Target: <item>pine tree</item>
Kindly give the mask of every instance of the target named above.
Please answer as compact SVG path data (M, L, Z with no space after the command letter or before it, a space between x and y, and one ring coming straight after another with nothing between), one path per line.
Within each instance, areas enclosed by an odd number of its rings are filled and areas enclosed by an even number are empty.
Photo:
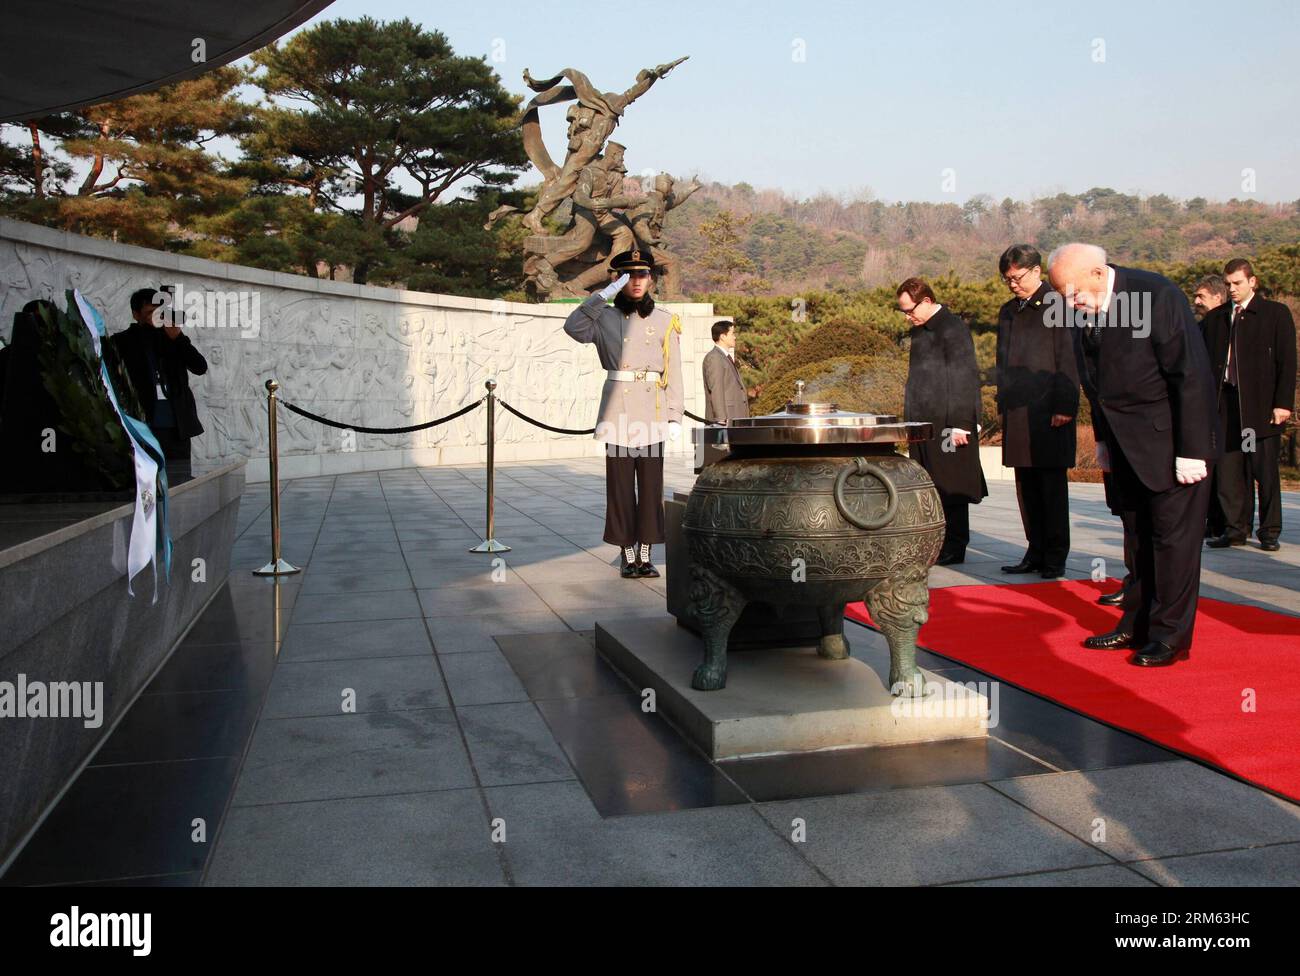
M751 216L736 217L730 210L722 209L712 218L701 222L698 229L707 244L699 261L706 278L713 287L723 289L731 287L737 276L743 274L752 274L755 269L754 263L740 250L741 233L750 222Z
M394 274L390 259L402 245L395 227L407 218L433 215L429 208L454 186L467 178L492 187L507 187L528 164L517 124L520 100L506 91L484 58L457 57L443 34L424 30L407 19L383 23L370 19L328 21L252 55L262 71L254 80L277 104L261 113L257 133L247 140L246 153L270 168L267 177L308 194L315 205L349 219L331 228L341 244L353 240L359 249L348 262L358 283ZM375 247L376 241L387 241L389 248Z

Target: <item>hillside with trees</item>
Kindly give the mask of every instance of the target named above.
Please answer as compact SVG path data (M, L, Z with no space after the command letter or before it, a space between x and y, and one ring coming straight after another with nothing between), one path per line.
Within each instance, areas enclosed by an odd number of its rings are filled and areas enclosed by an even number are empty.
M328 20L253 54L250 67L227 66L157 91L72 112L0 126L0 214L68 231L271 270L478 297L522 299L522 226L515 220L483 225L501 203L530 210L539 187L518 184L528 165L518 127L523 99L508 92L486 58L458 55L443 36L412 21ZM1103 187L1021 201L977 195L963 202L885 202L866 192L797 198L775 189L711 183L667 214L665 236L682 259L685 292L739 323L738 360L759 409L778 407L802 378L811 392L861 410L898 411L906 363L907 323L895 309L894 284L911 274L928 277L941 301L970 323L985 380L985 437L998 437L992 397L995 317L1008 292L996 276L996 257L1012 242L1031 242L1044 252L1073 239L1104 245L1114 261L1163 272L1190 292L1195 281L1237 255L1252 258L1264 289L1287 300L1300 295L1300 203L1138 197ZM642 195L641 180L628 178L625 194Z
M671 214L669 224L674 248L685 256L687 292L734 290L754 294L781 294L806 289L861 288L896 282L912 274L982 279L996 271L997 257L1011 241L1031 241L1044 251L1074 239L1103 245L1118 261L1144 266L1207 263L1220 266L1230 257L1300 241L1300 202L1274 204L1237 200L1215 203L1199 198L1180 202L1166 196L1137 197L1102 188L1026 201L975 196L965 203L883 202L862 193L857 199L824 195L801 201L776 190L756 191L744 183L731 187L709 183ZM721 216L741 228L730 262L717 252L727 249L708 232ZM738 268L728 281L720 279L711 269L730 265Z
M516 220L483 227L489 212L504 203L529 210L539 187L518 182L529 166L518 128L523 99L508 92L486 58L456 54L444 35L404 20L329 20L256 52L247 67L227 66L154 92L0 128L0 214L93 236L272 270L485 297L522 297L521 228ZM1099 242L1119 261L1154 267L1213 267L1238 254L1256 254L1300 241L1298 205L1129 195L1105 188L1022 201L978 195L963 202L886 202L861 193L797 198L778 190L711 183L667 215L666 236L682 259L686 294L789 295L874 289L913 274L981 281L992 275L997 256L1011 241L1031 241L1045 251L1070 239ZM1300 293L1293 271L1278 291ZM640 179L628 178L626 193L642 195Z

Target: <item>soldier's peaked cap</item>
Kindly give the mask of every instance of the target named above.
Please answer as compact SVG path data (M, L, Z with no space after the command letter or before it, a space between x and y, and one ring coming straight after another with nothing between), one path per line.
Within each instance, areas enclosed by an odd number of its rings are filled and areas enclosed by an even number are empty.
M650 252L646 250L635 249L622 252L611 259L610 266L611 270L621 272L627 272L635 270L646 270L653 271L655 267Z

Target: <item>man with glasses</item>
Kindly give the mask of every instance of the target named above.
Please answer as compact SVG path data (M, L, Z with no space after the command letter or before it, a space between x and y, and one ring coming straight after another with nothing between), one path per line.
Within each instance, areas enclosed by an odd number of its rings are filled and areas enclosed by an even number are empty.
M604 540L621 548L623 578L660 576L651 559L651 545L665 541L663 494L663 441L680 439L684 404L680 346L681 327L678 317L655 305L651 292L654 264L650 252L635 249L618 254L610 263L610 274L620 276L601 291L591 295L566 318L564 332L579 342L595 344L602 367L607 370L594 437L606 444L607 505Z
M924 280L912 276L899 285L896 294L899 310L911 325L909 367L905 390L904 420L933 424L932 439L909 445L909 455L927 470L939 493L946 519L945 537L936 566L962 564L969 539L969 503L981 501L988 493L979 458L978 439L980 404L979 376L970 330L960 318L936 302L932 289Z
M1039 573L1045 580L1063 577L1070 544L1067 471L1076 463L1075 417L1078 409L1079 383L1070 330L1052 327L1048 316L1050 287L1043 279L1040 253L1031 245L1019 244L1009 247L999 258L999 272L1013 297L999 309L997 347L997 405L1001 420L1003 465L1015 470L1017 496L1027 543L1026 553L1017 564L1000 567L1005 574Z

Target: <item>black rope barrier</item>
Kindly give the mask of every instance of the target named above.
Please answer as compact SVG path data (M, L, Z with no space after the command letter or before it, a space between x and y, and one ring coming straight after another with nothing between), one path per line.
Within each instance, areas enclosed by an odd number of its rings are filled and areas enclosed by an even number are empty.
M544 430L567 435L583 435L595 433L596 428L580 429L572 429L553 426L537 420L523 413L498 397L497 401L503 408L526 422ZM688 411L684 411L685 416L702 423L707 423L707 421Z
M486 396L443 417L416 425L389 428L369 427L336 421L313 413L282 399L278 401L282 406L303 417L331 427L369 434L399 434L416 432L446 423L466 414L481 405L486 400ZM522 420L538 428L563 435L587 435L595 433L596 428L576 429L559 427L547 424L523 413L497 396L496 401L505 409ZM685 417L706 425L707 420L689 411L683 411Z
M524 414L502 399L497 398L497 402L507 411L528 423L545 430L557 433L571 435L583 435L595 433L596 428L582 429L571 429L552 426L537 420Z
M369 434L404 434L431 428L459 418L487 402L486 433L487 464L486 479L486 534L482 543L471 548L469 552L496 553L509 551L510 547L494 538L494 481L495 407L498 403L506 410L523 421L544 430L565 435L593 435L597 428L577 429L559 427L544 423L521 412L495 394L497 384L495 378L489 378L484 385L488 392L485 396L443 417L416 425L386 428L361 426L334 420L318 415L277 397L278 383L275 379L267 380L270 481L272 502L271 509L272 561L260 569L253 571L255 575L276 577L301 572L281 557L280 546L277 430L277 405L281 404L293 413L329 427ZM707 423L706 419L684 410L684 416L700 423Z
M415 432L446 423L475 409L488 398L485 396L444 417L423 423L404 427L385 428L369 427L335 421L312 413L284 400L279 401L284 407L301 416L332 427L370 434L398 434Z

